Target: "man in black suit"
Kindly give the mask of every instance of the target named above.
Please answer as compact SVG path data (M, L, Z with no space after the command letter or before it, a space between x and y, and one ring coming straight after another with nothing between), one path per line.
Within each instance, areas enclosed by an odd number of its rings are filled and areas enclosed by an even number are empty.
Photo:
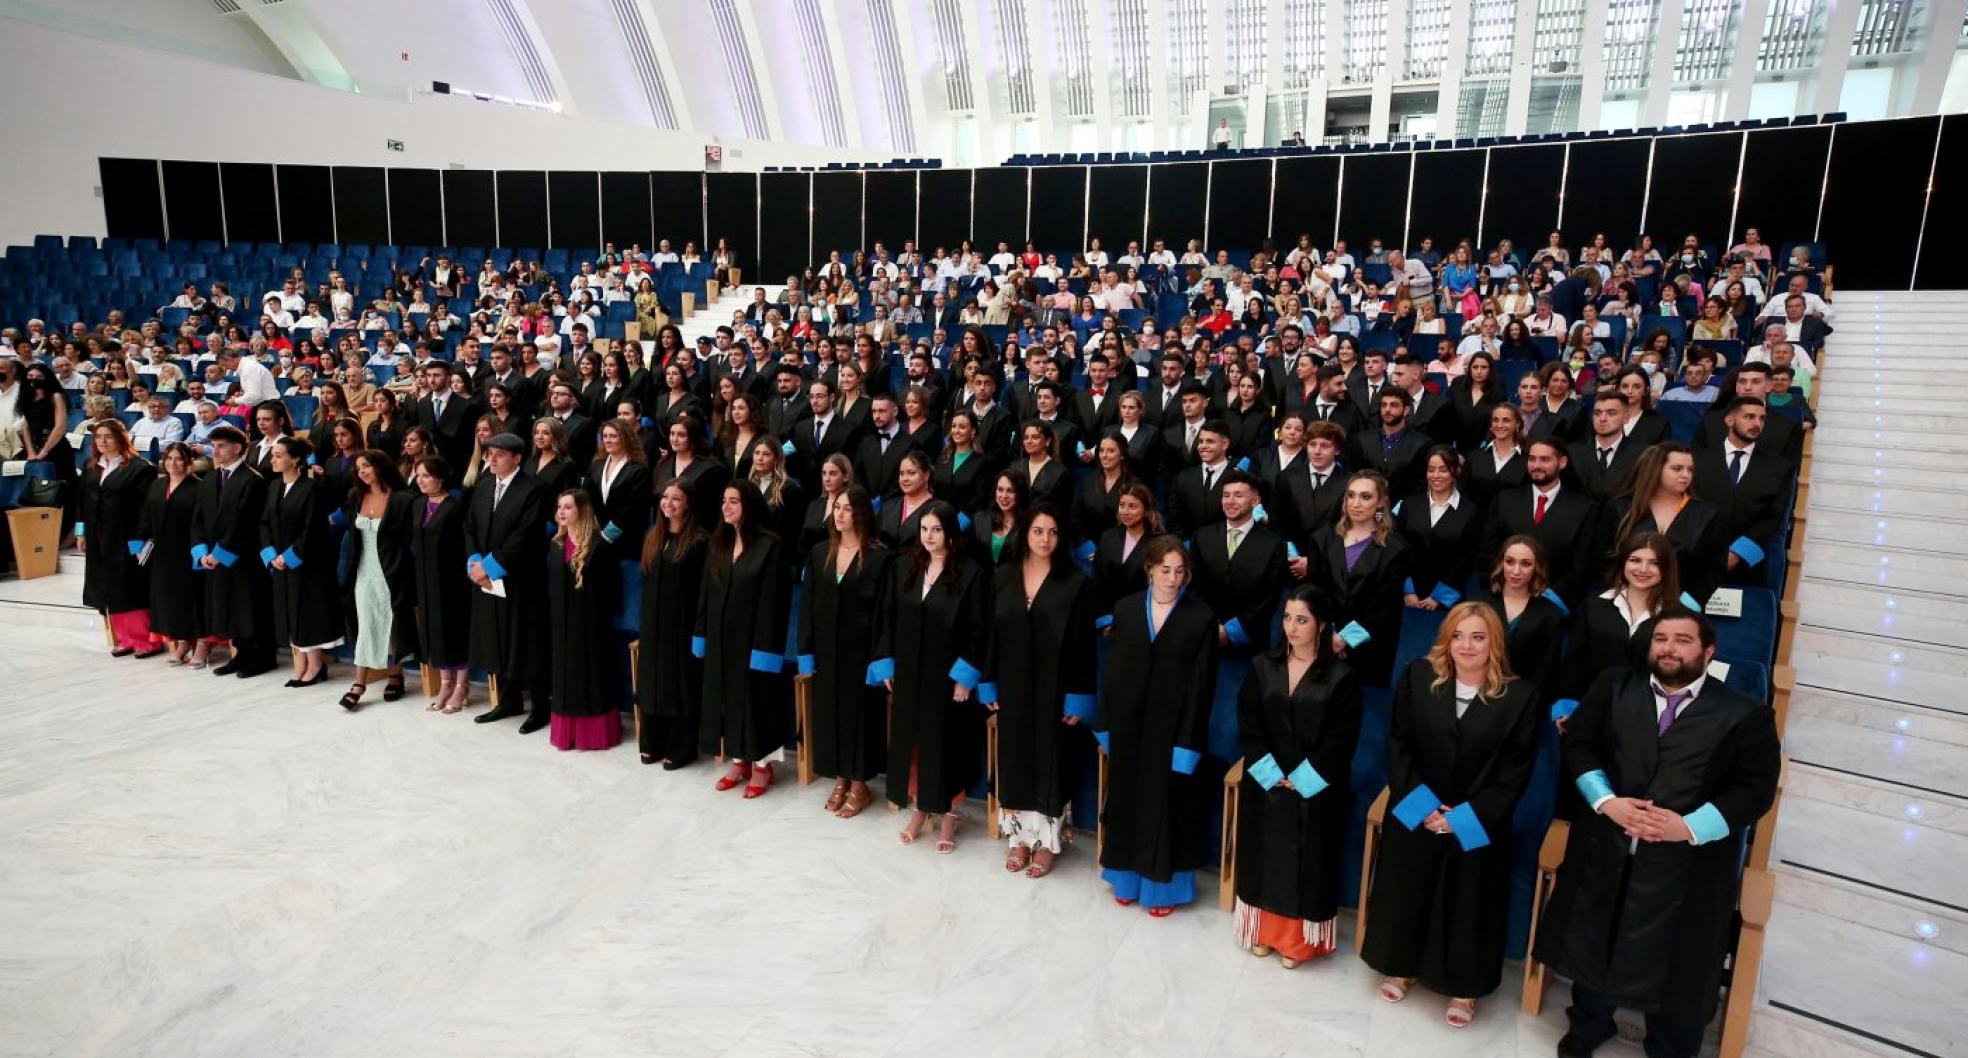
M1328 363L1319 367L1317 374L1318 391L1313 401L1302 406L1299 410L1308 423L1331 422L1350 436L1361 431L1366 422L1357 404L1348 397L1348 381L1344 369L1337 364Z
M1798 422L1786 414L1766 416L1764 429L1758 443L1793 463L1801 461L1804 430ZM1748 362L1735 369L1733 388L1725 385L1723 393L1757 398L1767 404L1772 369L1770 365L1759 362ZM1704 415L1693 446L1698 450L1720 447L1727 430L1725 411L1730 402L1724 398Z
M1036 406L1038 387L1049 377L1045 363L1050 359L1043 347L1035 345L1025 349L1025 368L1023 376L1011 389L1008 401L1015 421L1022 422L1037 416Z
M1694 462L1694 492L1718 508L1728 546L1726 581L1737 584L1757 584L1765 580L1762 571L1768 549L1782 546L1780 536L1796 470L1794 464L1760 445L1768 417L1767 407L1757 398L1740 396L1730 400L1724 410L1726 433L1720 445L1697 451Z
M245 434L227 423L215 427L207 438L213 449L213 470L200 480L191 525L192 557L203 581L205 627L214 635L230 639L232 656L212 671L217 675L251 679L274 668L273 609L270 574L257 558L261 546L260 517L268 492L266 480L247 463Z
M1220 520L1222 516L1220 498L1222 488L1232 468L1229 455L1230 429L1222 420L1211 419L1204 422L1199 429L1194 462L1176 471L1170 481L1164 522L1168 531L1179 536L1189 536L1202 527Z
M1200 460L1199 448L1201 432L1205 427L1209 401L1208 392L1201 382L1191 379L1181 383L1179 398L1179 416L1167 419L1162 431L1162 452L1159 464L1171 473L1197 465Z
M1614 387L1598 391L1592 398L1591 435L1588 439L1572 443L1567 450L1569 470L1576 484L1597 502L1604 503L1630 488L1633 468L1645 446L1627 437L1624 428L1629 408L1627 396Z
M1592 543L1597 504L1580 490L1563 487L1562 479L1569 458L1559 441L1547 438L1532 442L1526 447L1527 484L1499 494L1490 506L1479 551L1478 570L1490 570L1508 537L1524 533L1537 539L1547 555L1551 584L1568 607L1575 610L1588 589L1593 566Z
M472 666L488 672L497 685L496 708L473 719L482 724L521 715L524 694L532 693L532 711L520 729L522 735L545 728L550 720L547 659L535 621L547 608L544 562L547 524L553 499L538 478L520 472L527 444L515 435L502 433L485 443L489 471L479 477L469 498L464 529L468 574L474 585L471 597L469 655Z
M1045 423L1054 433L1056 457L1069 468L1081 465L1078 457L1079 447L1085 440L1077 424L1062 414L1066 390L1057 382L1047 378L1038 385L1034 414L1024 421L1037 421Z
M1112 378L1112 367L1106 357L1095 355L1087 360L1085 368L1087 385L1085 389L1073 393L1072 413L1083 437L1096 438L1105 434L1109 429L1119 425L1119 399L1125 387L1114 382Z
M894 396L883 394L871 398L869 431L861 438L854 462L857 482L866 488L872 497L883 499L899 496L901 490L896 478L902 459L913 446L906 424L898 421L898 408Z
M594 420L579 411L579 396L571 383L557 378L548 387L549 416L560 422L565 429L569 457L583 473L592 461L597 441L597 425Z
M1584 306L1597 298L1600 282L1600 276L1596 266L1582 265L1553 286L1549 294L1554 314L1561 316L1566 320L1576 322L1582 318Z
M454 393L451 388L451 365L443 361L431 361L422 370L427 395L417 400L411 419L432 433L439 452L453 468L469 468L473 451L475 426L480 410L474 403Z
M835 388L825 378L816 378L807 386L809 415L795 425L791 438L795 451L789 471L799 479L807 495L818 495L820 467L827 457L837 453L846 454L852 460L861 439L854 425L844 416L837 414L834 406Z
M791 439L799 422L812 414L806 396L805 379L799 370L782 365L775 369L774 382L774 395L765 408L768 427L774 435L783 439Z
M1289 324L1279 330L1279 355L1264 359L1265 390L1271 403L1275 406L1287 406L1287 392L1297 387L1296 374L1298 357L1308 355L1303 346L1303 329L1295 324Z
M1219 625L1219 641L1226 657L1245 659L1271 647L1274 614L1288 579L1286 540L1275 531L1252 517L1260 498L1257 480L1245 471L1229 469L1217 485L1219 518L1195 530L1191 544L1196 560L1190 587L1210 606Z
M482 357L479 339L467 336L460 341L456 355L450 365L452 375L462 375L466 378L470 391L475 394L482 390L484 379L490 375L490 369Z
M1361 355L1361 371L1348 378L1348 392L1359 410L1364 421L1370 423L1378 421L1381 405L1378 395L1392 384L1388 376L1388 358L1383 350L1368 350Z
M905 395L908 389L920 389L926 399L925 415L931 423L942 423L945 409L946 387L945 380L928 348L919 345L916 351L910 354L907 360L904 388L901 395Z
M1784 326L1786 340L1803 345L1814 351L1820 348L1832 328L1819 316L1807 311L1809 296L1804 290L1794 289L1782 298L1782 313L1777 316L1766 315L1762 323L1780 323ZM1803 286L1803 276L1793 282L1793 288Z
M1363 430L1354 436L1346 462L1352 469L1377 471L1387 479L1391 497L1405 497L1419 488L1428 450L1435 442L1424 433L1410 427L1411 398L1405 390L1390 385L1381 391L1378 408L1379 430Z
M1151 425L1165 428L1184 416L1181 404L1181 394L1188 363L1179 350L1163 353L1159 363L1159 380L1144 389L1145 405L1144 420Z
M972 396L968 409L977 421L978 427L977 441L984 453L994 461L994 465L1000 465L1011 456L1016 430L1011 412L997 400L1000 381L995 371L980 369L972 376L971 387Z
M1296 546L1302 557L1290 561L1292 577L1303 580L1307 568L1303 556L1311 553L1310 539L1316 530L1336 524L1350 473L1339 460L1346 443L1346 434L1333 422L1313 422L1305 426L1305 459L1303 465L1280 474L1275 490L1277 494L1266 503L1274 527Z
M1454 443L1457 431L1457 423L1448 398L1442 394L1428 390L1425 385L1425 365L1418 359L1403 354L1397 358L1392 369L1393 384L1408 394L1413 405L1408 420L1409 427L1425 434L1440 443Z

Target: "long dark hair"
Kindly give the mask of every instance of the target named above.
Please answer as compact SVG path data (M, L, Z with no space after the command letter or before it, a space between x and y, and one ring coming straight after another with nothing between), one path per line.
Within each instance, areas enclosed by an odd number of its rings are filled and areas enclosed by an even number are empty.
M377 484L390 496L406 487L398 462L381 450L369 449L357 453L354 457L355 463L368 465L375 477ZM351 488L348 501L350 508L358 508L369 490L355 473L351 473Z
M959 538L962 531L958 523L959 513L953 504L937 498L924 506L922 517L935 516L943 528L945 540L944 572L946 576L960 578L968 562L968 549ZM910 547L912 570L915 577L920 578L929 565L930 555L922 540L919 529L916 541Z
M1311 671L1315 678L1323 677L1335 660L1329 629L1334 617L1332 602L1323 591L1313 584L1305 583L1297 586L1288 592L1279 610L1295 601L1307 606L1318 626L1313 638L1315 643L1315 655ZM1281 664L1288 663L1291 647L1281 636L1276 656Z
M671 480L658 493L659 510L643 542L641 565L645 572L651 569L665 548L675 546L674 554L682 555L709 537L702 525L690 490L677 480ZM672 535L668 525L668 519L661 514L660 507L661 494L673 488L678 491L685 503L683 529Z
M1043 516L1052 520L1059 533L1060 540L1049 559L1051 571L1048 575L1068 572L1077 568L1074 562L1064 520L1056 509L1048 503L1041 502L1026 510L1021 518L1013 546L1013 560L1008 566L1020 565L1029 554L1029 534L1036 519Z
M868 549L882 546L876 528L876 519L868 489L860 485L849 485L834 502L846 502L851 509L855 532L860 540L861 548L855 559L857 567ZM834 572L837 553L840 546L840 535L830 510L827 519L828 541L825 556L825 572Z
M734 548L741 539L749 549L760 536L776 538L767 527L769 512L762 494L755 484L745 479L734 479L725 488L737 492L741 502L741 522L736 528L723 521L720 514L712 540L709 564L711 576L721 580L732 566Z

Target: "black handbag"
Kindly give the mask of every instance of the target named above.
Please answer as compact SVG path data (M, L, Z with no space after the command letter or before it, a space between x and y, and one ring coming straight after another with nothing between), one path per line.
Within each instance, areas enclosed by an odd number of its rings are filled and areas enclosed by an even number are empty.
M35 476L29 477L20 495L19 507L46 507L59 508L63 506L64 496L64 484L57 478Z

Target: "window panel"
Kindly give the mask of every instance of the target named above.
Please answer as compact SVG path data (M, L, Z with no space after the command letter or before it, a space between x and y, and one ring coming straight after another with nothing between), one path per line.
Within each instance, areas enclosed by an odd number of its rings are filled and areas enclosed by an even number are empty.
M808 97L812 100L825 142L830 146L846 147L847 140L839 90L827 45L824 22L819 7L819 0L794 0L794 13L799 36Z
M1031 115L1037 112L1036 96L1024 0L995 0L996 36L1006 98L1006 112L1013 115Z
M1206 48L1210 24L1205 0L1167 0L1168 36L1171 57L1170 86L1174 96L1172 108L1177 116L1189 116L1194 95L1207 88Z
M1918 0L1860 0L1858 23L1853 38L1851 54L1855 56L1878 56L1904 53L1911 50L1921 13Z
M1226 39L1229 83L1222 87L1240 90L1263 80L1266 70L1267 48L1266 6L1263 0L1229 0L1227 13L1229 22Z
M769 127L766 120L762 99L737 10L735 0L710 0L710 8L737 108L747 136L756 139L769 139Z
M1111 44L1115 58L1115 75L1119 82L1114 87L1117 111L1122 118L1144 118L1150 115L1152 106L1151 57L1148 22L1147 0L1109 0L1109 11L1113 20Z
M1092 117L1094 113L1094 93L1088 20L1085 0L1055 0L1053 7L1055 22L1054 28L1056 73L1065 115L1072 118Z
M1451 3L1447 0L1408 0L1408 27L1403 78L1409 80L1431 80L1439 78L1447 52Z
M1386 62L1388 0L1349 0L1346 12L1345 69L1344 80L1350 83L1366 83L1375 80Z
M1646 87L1651 67L1659 0L1611 0L1603 52L1606 71L1606 88L1612 91L1634 90Z
M947 109L953 111L968 111L974 109L968 54L958 0L932 0L931 6L937 41L938 57L942 66Z
M1674 79L1678 82L1702 81L1725 77L1734 51L1739 15L1738 0L1683 0L1683 13L1675 64Z
M891 0L867 0L865 8L882 91L883 104L892 147L899 151L912 152L916 150L915 131L906 89L906 72L901 58L898 29Z
M1466 72L1466 78L1508 77L1514 48L1516 16L1516 0L1473 0L1471 9Z
M1284 88L1301 90L1324 73L1326 34L1326 0L1285 0L1285 27Z

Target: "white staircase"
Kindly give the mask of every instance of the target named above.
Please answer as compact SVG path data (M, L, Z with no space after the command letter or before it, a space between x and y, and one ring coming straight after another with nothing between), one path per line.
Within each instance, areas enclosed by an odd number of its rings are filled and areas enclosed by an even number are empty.
M718 299L709 306L702 306L689 318L677 321L686 346L694 346L698 336L714 336L717 328L730 324L734 314L744 309L753 299L753 291L762 284L747 284L734 288L721 289ZM764 285L769 300L776 300L784 285Z
M1747 1049L1754 1056L1968 1055L1968 1020L1960 1006L1968 991L1968 531L1968 407L1955 395L1968 380L1956 340L1968 312L1968 293L1842 293L1838 298L1812 459L1798 625L1791 658L1798 677L1784 734L1789 770L1770 860L1776 883Z

